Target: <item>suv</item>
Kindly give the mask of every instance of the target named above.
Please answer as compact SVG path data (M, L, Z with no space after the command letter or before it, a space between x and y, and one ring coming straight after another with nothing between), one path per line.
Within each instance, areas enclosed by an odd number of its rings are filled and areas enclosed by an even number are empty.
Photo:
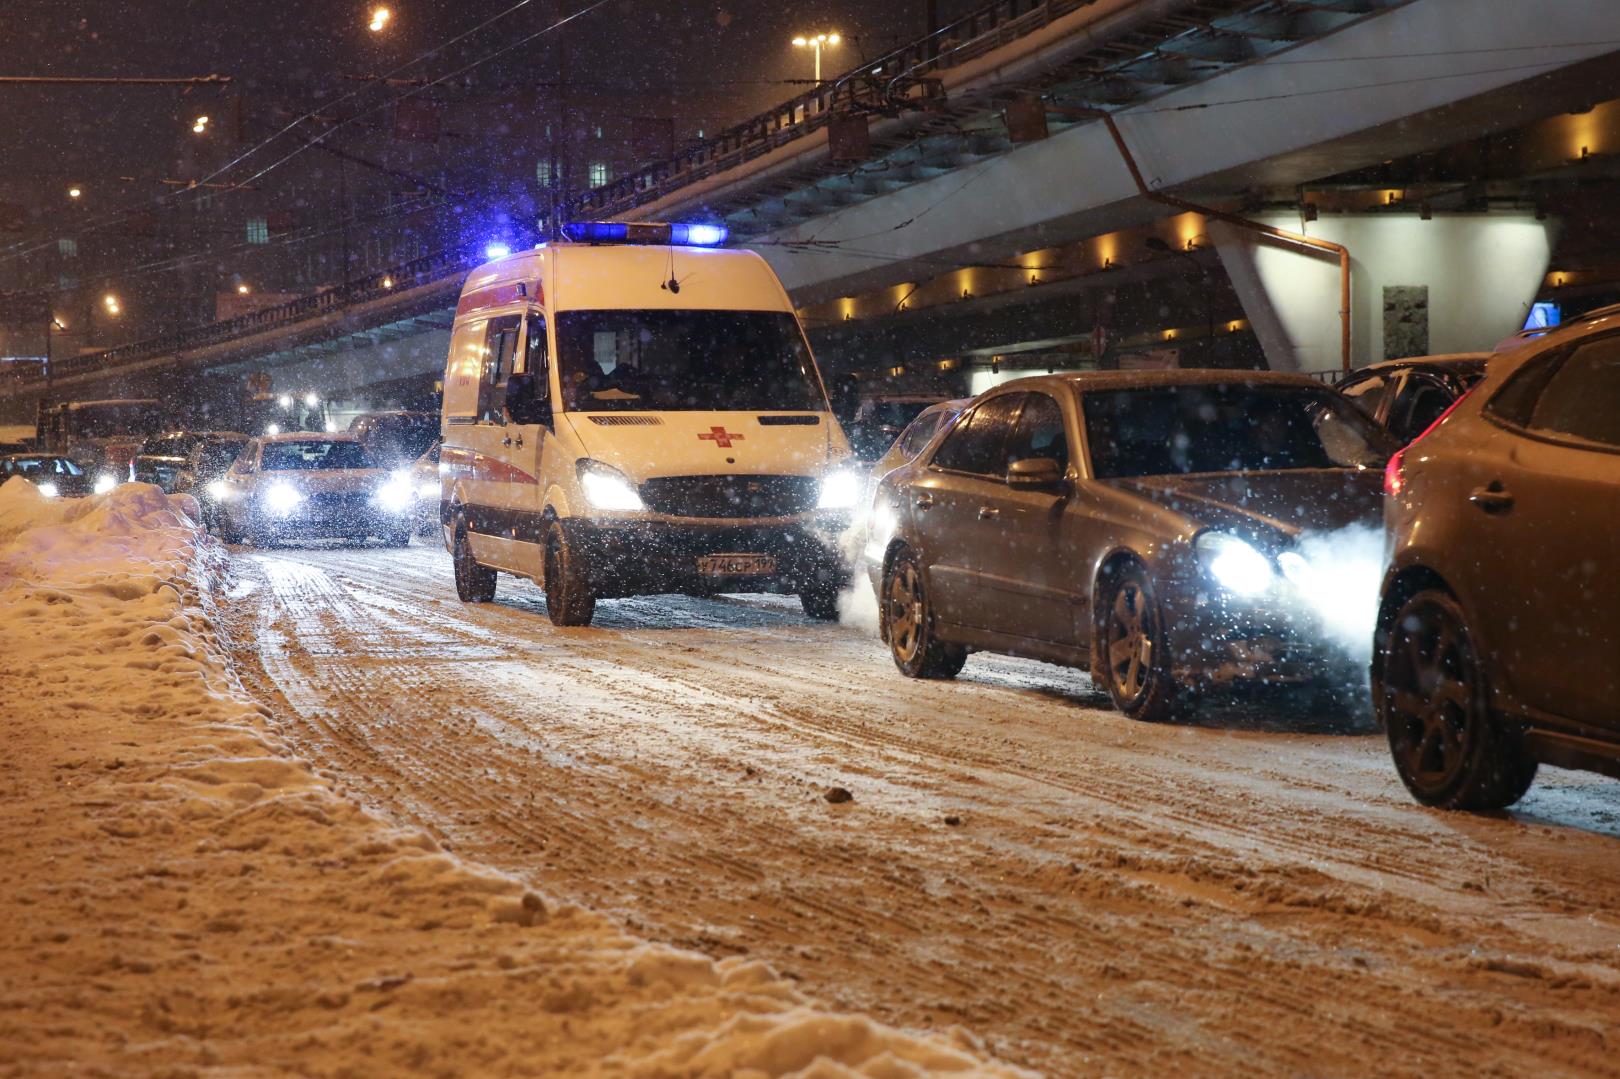
M187 471L194 449L206 442L216 442L222 439L234 440L237 451L247 442L246 436L231 432L209 432L175 431L145 439L132 459L129 468L129 480L157 485L167 493L174 493L183 489L180 485L181 477Z
M1485 379L1388 464L1385 483L1388 568L1383 584L1372 668L1374 702L1401 778L1414 797L1425 805L1490 810L1512 804L1526 792L1540 762L1620 776L1620 579L1615 533L1620 517L1620 316L1619 312L1571 325L1493 359Z

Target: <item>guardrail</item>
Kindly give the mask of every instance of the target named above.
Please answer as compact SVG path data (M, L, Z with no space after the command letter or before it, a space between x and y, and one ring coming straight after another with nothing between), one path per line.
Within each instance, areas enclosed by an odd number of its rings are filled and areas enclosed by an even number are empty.
M932 73L958 66L1045 26L1056 19L1097 0L1000 0L874 61L862 65L655 164L588 191L564 203L560 211L564 221L613 217L696 181L733 168L824 127L840 104L877 108L897 103L923 85Z
M477 251L461 248L424 256L392 268L368 274L366 278L242 316L168 334L102 351L54 361L54 371L38 373L13 381L13 387L43 384L54 379L112 370L159 357L218 344L255 333L288 325L449 277L458 271L469 269L484 261Z

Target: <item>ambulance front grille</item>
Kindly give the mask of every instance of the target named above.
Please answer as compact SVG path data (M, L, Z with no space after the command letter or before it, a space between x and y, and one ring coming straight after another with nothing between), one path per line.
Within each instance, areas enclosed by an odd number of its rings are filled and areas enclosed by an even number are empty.
M654 512L671 516L735 519L794 516L814 509L820 491L816 478L803 476L715 475L654 478L643 483L639 489L644 503Z

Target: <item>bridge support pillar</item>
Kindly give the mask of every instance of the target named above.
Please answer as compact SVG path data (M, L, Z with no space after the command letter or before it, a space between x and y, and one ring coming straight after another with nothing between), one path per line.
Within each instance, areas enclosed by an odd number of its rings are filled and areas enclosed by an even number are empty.
M1429 221L1412 212L1328 216L1303 227L1309 234L1347 246L1352 256L1352 366L1357 367L1400 356L1486 350L1521 327L1548 269L1558 224L1526 213L1435 214ZM1273 245L1263 237L1211 221L1209 232L1272 370L1321 371L1340 367L1339 270L1335 260ZM1286 230L1303 230L1296 215L1265 215L1256 219Z

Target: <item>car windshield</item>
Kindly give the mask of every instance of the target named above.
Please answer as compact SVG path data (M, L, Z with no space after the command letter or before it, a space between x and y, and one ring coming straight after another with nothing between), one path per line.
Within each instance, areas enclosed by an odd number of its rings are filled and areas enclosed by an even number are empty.
M75 408L70 410L70 423L73 431L83 437L112 437L153 434L165 425L161 407L155 403L121 402Z
M210 473L220 472L228 468L241 452L244 442L219 442L206 444L200 451L198 463L199 470Z
M20 475L28 477L54 475L77 476L82 475L82 470L68 458L54 456L17 456L0 461L0 472L8 476Z
M564 312L557 317L558 362L565 407L573 411L698 410L798 411L825 409L825 400L811 368L810 355L794 315L782 312L664 310L602 310Z
M1082 400L1093 473L1098 479L1181 474L1381 466L1398 446L1351 404L1329 391L1308 387L1223 383L1158 386L1083 392Z
M312 440L271 442L264 446L261 459L262 468L267 471L304 470L370 469L379 466L358 442L343 440Z

